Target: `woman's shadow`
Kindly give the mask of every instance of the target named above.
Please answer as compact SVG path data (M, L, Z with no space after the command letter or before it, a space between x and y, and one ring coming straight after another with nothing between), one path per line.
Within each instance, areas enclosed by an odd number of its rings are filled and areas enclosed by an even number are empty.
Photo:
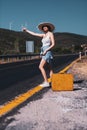
M83 89L80 87L80 84L85 80L76 80L75 82L74 80L74 85L77 85L79 87L75 87L74 90L75 91Z

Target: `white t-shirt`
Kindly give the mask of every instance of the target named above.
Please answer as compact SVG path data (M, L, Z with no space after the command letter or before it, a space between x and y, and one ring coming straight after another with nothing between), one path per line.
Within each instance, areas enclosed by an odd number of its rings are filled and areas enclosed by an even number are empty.
M49 39L49 35L46 36L42 38L42 44L43 42L42 46L44 47L45 46L50 46L51 42L50 37Z

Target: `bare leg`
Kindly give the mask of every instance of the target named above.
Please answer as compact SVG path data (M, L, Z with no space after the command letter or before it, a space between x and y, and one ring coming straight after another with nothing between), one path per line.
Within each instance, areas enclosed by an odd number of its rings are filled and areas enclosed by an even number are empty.
M50 79L52 77L53 71L54 70L50 69Z
M48 63L49 71L50 74L49 75L51 79L53 72L52 66L49 64Z
M43 58L40 63L39 68L41 72L45 82L48 82L46 73L44 67L46 63L46 62Z

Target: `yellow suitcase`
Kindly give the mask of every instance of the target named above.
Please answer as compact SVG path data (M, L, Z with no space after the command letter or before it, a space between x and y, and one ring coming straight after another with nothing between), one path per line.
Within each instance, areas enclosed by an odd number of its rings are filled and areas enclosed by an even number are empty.
M52 80L51 78L52 83L51 81L52 85L52 90L55 91L69 91L73 90L73 75L72 74L64 73L63 74L59 73L56 73L52 75Z

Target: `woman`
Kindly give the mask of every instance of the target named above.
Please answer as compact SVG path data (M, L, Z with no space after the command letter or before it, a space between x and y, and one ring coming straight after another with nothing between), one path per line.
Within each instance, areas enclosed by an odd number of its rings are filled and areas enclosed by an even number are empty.
M55 28L53 24L49 23L42 23L38 25L39 30L45 33L41 34L35 33L31 31L30 31L25 28L23 28L23 32L24 31L34 36L42 37L42 41L41 54L42 59L41 60L39 67L40 70L44 79L44 81L40 86L44 87L48 87L49 85L49 83L47 77L46 72L44 68L45 64L48 63L50 67L50 77L51 77L53 73L52 64L53 58L51 50L54 46L55 45L54 36L52 32Z

